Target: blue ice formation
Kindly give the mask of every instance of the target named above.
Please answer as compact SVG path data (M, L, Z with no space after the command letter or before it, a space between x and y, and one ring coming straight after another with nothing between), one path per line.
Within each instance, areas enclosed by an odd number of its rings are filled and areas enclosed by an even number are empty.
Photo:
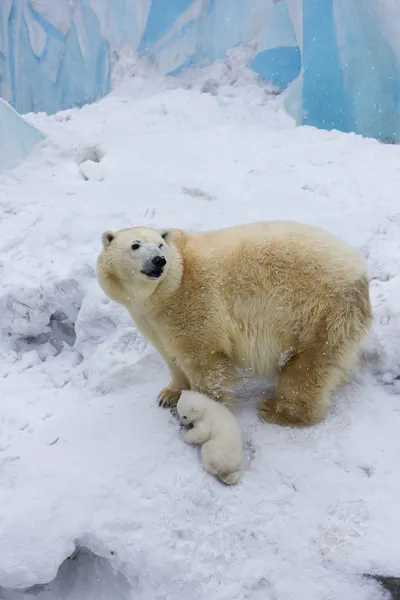
M126 45L143 55L152 56L162 73L174 75L191 66L210 64L240 43L253 41L254 51L248 65L263 78L286 92L286 107L300 123L324 128L355 132L389 141L400 141L400 0L16 0L0 0L0 94L19 111L55 111L94 101L109 91L113 56Z
M35 145L44 139L44 135L26 121L4 100L0 98L0 170L12 168L18 165L30 152Z

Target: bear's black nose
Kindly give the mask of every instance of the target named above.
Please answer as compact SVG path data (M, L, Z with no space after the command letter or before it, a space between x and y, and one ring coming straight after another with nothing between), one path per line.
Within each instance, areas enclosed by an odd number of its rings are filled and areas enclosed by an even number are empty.
M165 266L166 264L166 260L164 256L157 256L153 258L151 262L157 268L161 268Z

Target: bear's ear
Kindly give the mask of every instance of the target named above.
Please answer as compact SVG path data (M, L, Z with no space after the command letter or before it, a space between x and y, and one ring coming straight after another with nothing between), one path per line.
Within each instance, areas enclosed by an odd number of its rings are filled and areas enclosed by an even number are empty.
M161 236L167 244L169 244L171 240L171 232L169 231L163 231L162 233L161 231Z
M107 231L102 234L102 240L103 248L107 248L115 238L115 234L114 233L110 231Z

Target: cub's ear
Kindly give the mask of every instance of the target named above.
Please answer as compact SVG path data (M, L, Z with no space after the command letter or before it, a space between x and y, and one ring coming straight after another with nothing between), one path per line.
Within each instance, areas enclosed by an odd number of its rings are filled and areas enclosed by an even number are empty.
M115 234L114 233L110 231L107 231L103 233L101 237L103 248L107 248L115 238Z
M161 231L161 236L167 244L169 244L171 240L171 232L169 231L163 231L162 233Z

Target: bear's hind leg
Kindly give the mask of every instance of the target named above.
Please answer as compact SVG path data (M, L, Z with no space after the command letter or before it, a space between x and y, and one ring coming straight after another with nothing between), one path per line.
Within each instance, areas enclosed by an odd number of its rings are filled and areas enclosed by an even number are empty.
M323 353L323 348L312 349L295 356L283 367L278 382L276 397L261 402L258 408L259 417L265 421L285 426L305 426L314 424L323 420L327 410L331 391L339 384L342 371L338 365L343 364L343 360L335 360Z

